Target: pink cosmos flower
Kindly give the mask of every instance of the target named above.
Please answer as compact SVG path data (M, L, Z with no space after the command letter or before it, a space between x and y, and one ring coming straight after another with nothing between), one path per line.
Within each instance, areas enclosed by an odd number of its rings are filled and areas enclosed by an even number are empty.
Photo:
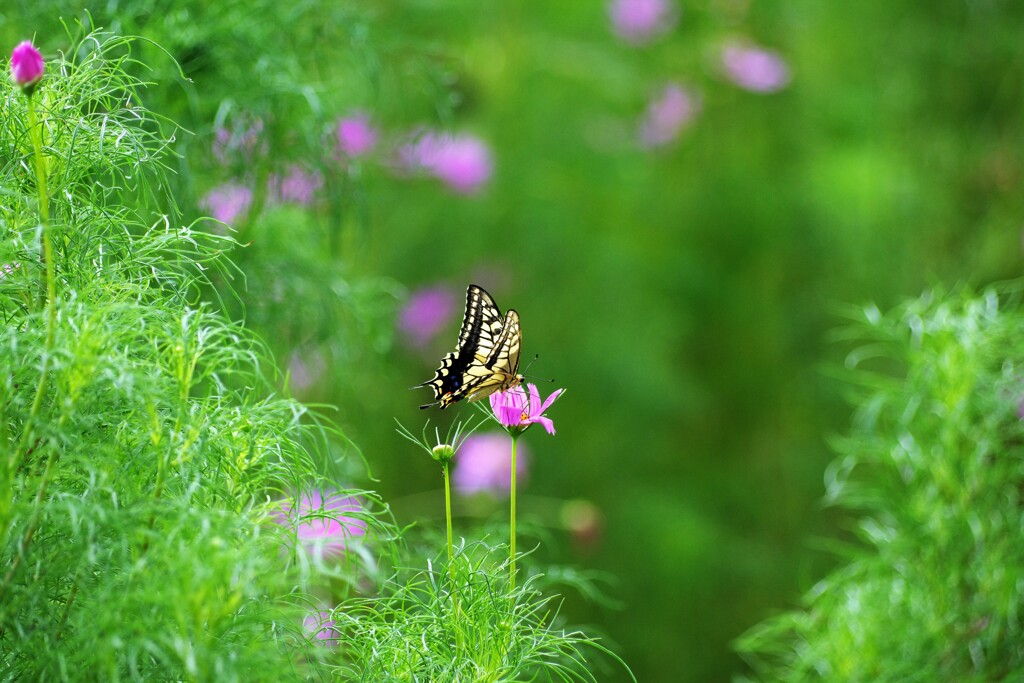
M313 202L316 193L323 185L323 176L318 172L311 172L294 163L288 167L287 172L283 177L278 174L272 174L267 181L268 195L269 201L274 202L294 203L307 206Z
M215 187L200 200L199 205L210 212L213 217L221 222L229 224L233 222L250 208L253 198L252 190L238 183L230 182Z
M499 433L477 433L468 437L455 454L452 482L456 490L464 495L479 493L485 493L495 496L508 495L511 487L511 441L507 435ZM529 456L524 444L518 444L516 466L517 480L523 481L527 474L527 463Z
M446 326L456 310L456 300L454 294L446 287L439 286L417 290L412 294L399 316L398 327L408 340L411 346L423 348L432 340L434 336Z
M296 500L284 502L274 519L279 523L295 529L299 542L309 555L316 559L323 559L343 554L352 541L366 535L367 522L357 516L344 515L348 512L361 513L364 509L358 498L343 495L329 488L323 491L315 490L303 494Z
M668 0L611 0L608 9L613 31L620 39L633 44L642 44L668 32L676 25L679 15L678 8Z
M516 431L524 431L532 424L541 423L549 434L555 434L553 422L543 414L565 390L560 388L554 392L546 399L542 401L537 388L535 384L528 384L529 396L520 385L504 392L497 392L490 395L490 401L493 412L500 423L508 429Z
M305 632L317 640L317 644L329 647L337 645L337 641L340 637L337 627L336 621L331 618L331 611L319 610L314 612L310 612L303 620L303 625Z
M791 78L789 67L777 52L757 47L735 43L724 46L721 55L721 62L726 76L740 87L753 92L768 93L780 90L788 84Z
M416 141L405 146L399 150L399 162L409 170L422 170L439 179L453 190L461 194L472 194L480 190L491 178L493 171L493 162L491 150L483 140L467 134L456 135L427 132L419 137Z
M658 147L669 143L676 139L682 130L694 119L700 108L700 101L698 96L676 83L669 83L649 105L639 127L639 136L641 144L645 147Z
M340 119L337 125L337 138L339 150L347 157L354 158L362 156L370 152L375 147L378 136L377 130L370 124L368 116L363 113L358 113L352 116Z
M31 42L26 40L16 46L12 52L10 66L12 78L17 85L30 94L32 90L41 78L45 70L45 64L42 56L38 49Z

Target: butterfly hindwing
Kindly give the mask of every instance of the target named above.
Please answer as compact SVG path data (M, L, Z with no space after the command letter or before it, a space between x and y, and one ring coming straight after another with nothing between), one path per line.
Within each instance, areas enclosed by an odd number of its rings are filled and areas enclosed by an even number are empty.
M470 285L467 290L466 312L459 334L457 349L443 357L434 377L419 386L428 386L434 391L435 401L442 409L462 399L477 400L499 390L504 391L518 384L520 378L517 373L521 341L521 331L518 314L512 309L504 317L491 296L479 286ZM422 409L435 404L426 404Z

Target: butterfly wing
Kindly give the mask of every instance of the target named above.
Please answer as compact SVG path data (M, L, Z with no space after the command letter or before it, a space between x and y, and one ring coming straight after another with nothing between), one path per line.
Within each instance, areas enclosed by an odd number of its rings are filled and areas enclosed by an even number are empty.
M439 403L442 409L466 396L471 387L483 379L491 371L482 372L480 366L486 363L501 338L505 324L505 320L493 299L485 290L475 284L467 288L466 308L456 351L447 354L442 358L440 367L435 371L434 377L418 386L428 386L433 390L435 402L420 407L424 408Z
M476 357L482 365L472 365L467 372L468 377L463 389L463 394L471 401L480 400L497 391L505 391L519 384L522 379L518 372L521 343L521 330L518 313L514 310L509 310L505 318L501 333L496 343L487 358Z

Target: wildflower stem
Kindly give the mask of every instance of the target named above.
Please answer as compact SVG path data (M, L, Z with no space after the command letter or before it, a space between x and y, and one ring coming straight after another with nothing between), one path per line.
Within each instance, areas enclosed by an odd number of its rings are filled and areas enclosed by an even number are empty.
M449 461L443 464L445 491L446 525L447 535L447 548L450 573L454 581L454 572L451 568L451 564L453 559L453 540L452 523L451 500L451 488L450 484L451 462Z
M56 323L55 267L50 229L48 194L42 144L42 128L37 122L34 97L29 96L27 109L29 132L33 147L37 190L39 201L40 224L42 228L43 256L46 268L47 310L47 329L39 380L29 415L24 425L19 445L10 463L11 475L20 464L19 460L27 451L28 444L32 436L35 421L40 409L47 388L50 360L54 346ZM45 490L45 479L42 486Z
M511 457L510 500L510 589L515 590L516 564L516 461L518 434L512 434Z

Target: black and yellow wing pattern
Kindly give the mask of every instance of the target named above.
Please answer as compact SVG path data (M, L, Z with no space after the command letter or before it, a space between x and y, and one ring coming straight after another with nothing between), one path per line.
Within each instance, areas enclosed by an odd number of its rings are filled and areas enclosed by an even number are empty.
M438 405L443 409L463 399L471 401L482 399L497 391L504 391L518 385L523 378L518 373L521 342L521 329L518 313L511 309L503 316L489 293L477 285L470 285L467 289L466 308L456 351L445 355L433 378L417 386L429 386L434 392L435 401L420 408Z

